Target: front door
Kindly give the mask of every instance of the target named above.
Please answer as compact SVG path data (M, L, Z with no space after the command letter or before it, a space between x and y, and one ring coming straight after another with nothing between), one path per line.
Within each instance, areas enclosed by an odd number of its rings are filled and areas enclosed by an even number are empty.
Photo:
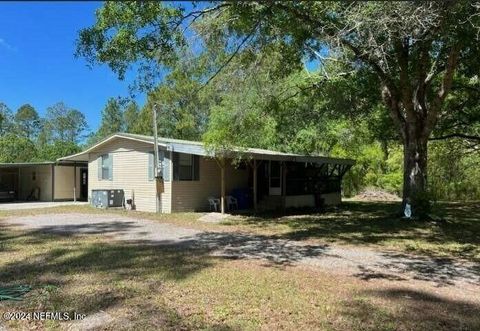
M269 170L269 195L277 195L275 196L281 195L281 166L279 161L270 161Z
M83 200L87 200L88 196L88 169L84 168L81 168L80 171L80 198Z

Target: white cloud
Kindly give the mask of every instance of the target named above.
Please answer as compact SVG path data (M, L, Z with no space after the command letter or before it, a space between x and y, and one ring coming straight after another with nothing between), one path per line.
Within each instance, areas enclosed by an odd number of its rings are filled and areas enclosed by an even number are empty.
M10 51L16 51L16 48L15 47L11 45L2 38L0 38L0 46Z

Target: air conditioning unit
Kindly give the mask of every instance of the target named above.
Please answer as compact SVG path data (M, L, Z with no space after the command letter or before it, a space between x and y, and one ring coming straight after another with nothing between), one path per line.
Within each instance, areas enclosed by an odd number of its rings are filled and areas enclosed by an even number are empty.
M101 189L92 190L92 195L91 203L94 207L99 208L125 207L125 195L123 189L107 189L109 190Z

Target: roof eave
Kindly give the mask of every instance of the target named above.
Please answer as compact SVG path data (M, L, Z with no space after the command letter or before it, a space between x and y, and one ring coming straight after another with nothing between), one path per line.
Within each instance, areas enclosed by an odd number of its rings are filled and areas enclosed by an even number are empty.
M78 153L63 157L57 159L57 161L89 161L89 157L88 154L94 151L101 146L113 140L118 138L130 140L144 143L153 145L153 141L148 140L146 139L142 139L116 133L105 138L99 142L83 151ZM157 144L161 147L168 147L164 144L161 143Z

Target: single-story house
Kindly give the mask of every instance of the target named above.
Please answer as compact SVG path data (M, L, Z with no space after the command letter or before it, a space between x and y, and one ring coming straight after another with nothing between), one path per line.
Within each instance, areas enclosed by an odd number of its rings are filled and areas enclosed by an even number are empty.
M88 200L88 190L87 186L88 182L87 162L72 162L64 161L62 162L35 162L13 163L0 163L0 191L10 193L11 200L25 201L29 200L36 201L53 201Z
M243 149L214 155L200 142L163 138L157 138L158 147L160 178L154 174L154 140L152 136L123 133L117 133L106 138L80 153L60 158L57 162L88 163L88 199L92 200L92 191L97 190L123 190L126 198L136 210L143 211L167 213L185 211L204 211L209 209L209 197L224 198L235 190L252 191L253 205L258 208L299 207L338 204L341 200L341 183L342 177L354 163L354 160L293 154L253 148Z

